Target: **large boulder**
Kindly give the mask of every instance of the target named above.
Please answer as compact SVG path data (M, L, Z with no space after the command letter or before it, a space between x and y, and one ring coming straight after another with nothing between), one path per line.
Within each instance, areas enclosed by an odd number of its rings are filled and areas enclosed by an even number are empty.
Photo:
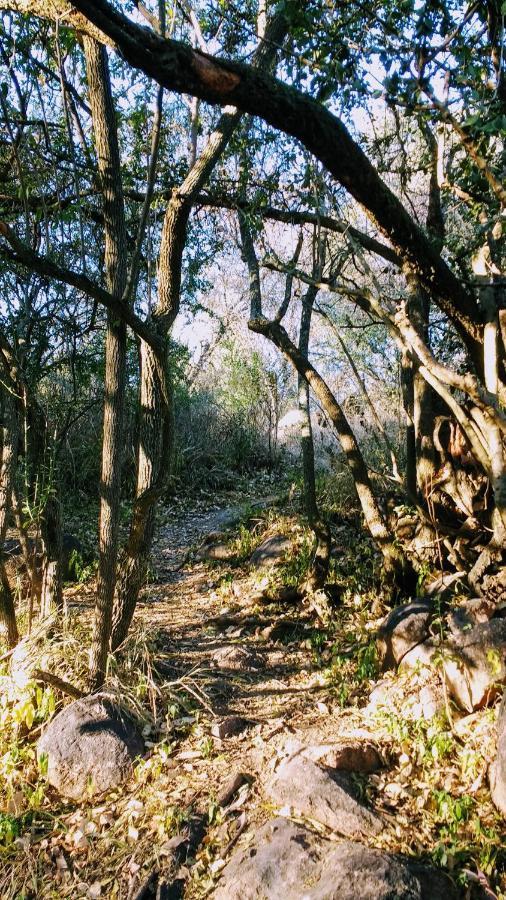
M469 599L459 602L458 606L452 607L447 614L446 619L450 632L458 636L464 631L469 631L477 625L488 621L493 617L497 610L497 605L492 601L482 597Z
M446 682L450 693L461 709L470 712L483 707L493 699L506 682L506 619L493 619L455 635L442 649L442 656Z
M395 667L412 648L424 642L430 636L430 623L433 612L430 602L417 601L394 608L387 616L378 628L377 640L378 657L384 669Z
M399 664L399 672L403 672L413 670L421 674L425 670L433 670L435 666L435 659L441 651L439 645L434 639L429 639L421 643L416 645L404 655Z
M224 870L221 881L214 894L215 900L323 900L433 900L452 900L456 894L450 879L433 869L421 867L414 869L400 858L386 852L367 848L363 844L347 841L337 844L326 840L303 827L285 819L278 818L268 822L260 829L246 848L236 850Z
M37 744L37 757L47 757L47 776L49 783L64 796L79 801L91 795L101 795L116 787L132 774L134 760L145 751L142 739L136 726L129 715L109 698L103 695L92 695L71 703L50 722Z
M284 808L288 807L293 813L318 822L346 837L354 838L378 834L383 828L382 820L375 814L369 810L354 797L350 782L344 775L340 775L320 766L299 752L281 763L267 787L267 792L271 800L279 807Z
M262 542L254 551L251 556L251 564L257 568L266 569L279 565L285 558L291 546L291 540L285 535L280 534L269 537Z
M506 693L505 693L499 709L499 713L497 721L497 750L496 757L489 769L489 781L492 800L501 813L506 817Z

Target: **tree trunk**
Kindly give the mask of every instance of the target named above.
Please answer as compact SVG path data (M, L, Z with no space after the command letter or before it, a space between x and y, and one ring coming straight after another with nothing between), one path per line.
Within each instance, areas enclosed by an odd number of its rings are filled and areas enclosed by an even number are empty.
M401 385L405 422L405 451L406 455L405 466L405 478L406 490L411 497L416 497L417 489L417 466L414 412L415 401L414 386L415 378L414 365L407 352L403 351L401 355Z
M2 453L0 475L0 620L3 624L6 632L8 648L13 648L19 642L19 635L16 618L14 600L3 560L3 547L8 525L8 517L11 503L12 489L16 467L18 438L17 417L14 403L10 394L4 392L3 415Z
M41 518L42 556L42 586L40 604L40 616L42 620L56 610L63 611L61 562L62 558L62 524L60 503L55 495L50 495L45 504Z
M105 386L99 528L99 566L95 615L90 657L90 681L92 688L99 688L104 681L112 627L112 616L116 574L123 451L123 433L126 369L126 325L111 312L108 312L105 353ZM118 299L122 300L127 281L126 229L118 141L107 54L106 49L86 35L83 39L98 168L103 198L105 241L105 265L107 289Z
M314 447L310 410L309 383L299 371L298 376L298 401L301 431L301 444L305 509L309 525L315 535L315 548L311 571L305 586L308 591L316 591L323 587L328 576L331 548L331 535L329 525L322 519L318 506L316 491ZM312 311L317 292L317 288L309 287L303 299L299 337L299 353L308 357Z
M156 517L156 504L165 486L171 463L173 427L166 359L162 353L158 357L147 344L141 341L140 392L140 407L142 411L137 452L137 486L129 537L125 550L121 553L114 608L111 650L116 650L126 637L135 609L139 592L145 582Z
M165 350L158 360L152 349L141 343L140 434L137 458L137 475L136 498L128 542L122 557L115 600L112 649L116 649L125 639L134 613L139 591L144 583L154 529L156 503L163 490L169 471L172 452L172 393L167 372L168 339L180 305L181 273L189 219L195 198L208 180L240 121L241 115L234 107L226 107L200 156L194 163L180 187L173 193L165 214L160 245L158 299L152 319ZM261 42L255 54L254 65L268 67L274 60L278 45L285 37L287 25L285 16L281 13L274 15L267 29L266 40ZM165 448L160 459L161 447Z
M387 577L402 594L412 594L416 586L416 573L400 547L396 545L387 527L371 486L368 470L352 430L342 409L324 380L291 341L285 329L278 323L263 318L250 320L249 326L252 330L269 338L292 364L300 375L307 380L332 423L351 471L368 530L382 553L384 570Z

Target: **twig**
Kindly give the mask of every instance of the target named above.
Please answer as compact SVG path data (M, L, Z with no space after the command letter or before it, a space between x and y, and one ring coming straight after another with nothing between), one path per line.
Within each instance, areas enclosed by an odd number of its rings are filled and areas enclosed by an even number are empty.
M45 683L76 699L81 699L87 695L78 688L69 683L57 676L53 674L40 669L34 669L33 676L35 680Z

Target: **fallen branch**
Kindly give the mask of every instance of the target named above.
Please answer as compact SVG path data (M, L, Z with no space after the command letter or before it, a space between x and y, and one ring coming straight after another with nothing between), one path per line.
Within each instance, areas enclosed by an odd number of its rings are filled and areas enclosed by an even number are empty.
M34 680L42 682L56 688L65 694L75 699L83 699L87 694L58 676L40 669L35 669L33 673Z

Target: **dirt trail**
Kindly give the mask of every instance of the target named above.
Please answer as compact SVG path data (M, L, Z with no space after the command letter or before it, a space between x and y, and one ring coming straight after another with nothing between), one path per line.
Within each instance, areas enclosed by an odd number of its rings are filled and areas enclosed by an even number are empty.
M328 742L353 730L361 723L353 707L334 717L335 695L323 676L309 639L315 622L303 605L280 607L261 605L257 585L264 575L247 566L237 569L188 559L188 552L208 534L237 519L237 507L221 508L188 514L166 524L159 532L154 552L156 580L145 592L136 614L136 622L159 634L160 654L153 662L169 679L190 675L203 700L193 727L180 743L174 761L174 795L182 808L190 807L201 816L236 773L245 773L251 781L241 796L240 810L244 812L243 826L253 830L269 817L269 800L262 787L288 743L316 744ZM215 732L220 723L233 715L247 720L240 733L220 739ZM186 885L182 897L198 897L202 888L193 881ZM216 664L215 655L232 653L232 657Z
M146 590L137 615L144 624L161 630L165 641L166 656L172 660L174 672L182 673L197 665L208 670L206 689L212 699L212 708L217 716L239 712L265 721L289 717L293 707L313 709L316 701L314 695L320 688L310 676L310 654L305 646L275 646L266 631L273 623L286 620L304 629L304 614L289 608L273 617L272 609L262 610L255 595L255 574L249 575L242 569L232 569L228 566L188 560L190 550L198 546L207 535L233 526L240 519L241 506L235 505L189 513L164 525L158 535L154 549L154 569L157 582ZM254 667L245 671L215 669L213 657L218 650L234 646L254 655Z

